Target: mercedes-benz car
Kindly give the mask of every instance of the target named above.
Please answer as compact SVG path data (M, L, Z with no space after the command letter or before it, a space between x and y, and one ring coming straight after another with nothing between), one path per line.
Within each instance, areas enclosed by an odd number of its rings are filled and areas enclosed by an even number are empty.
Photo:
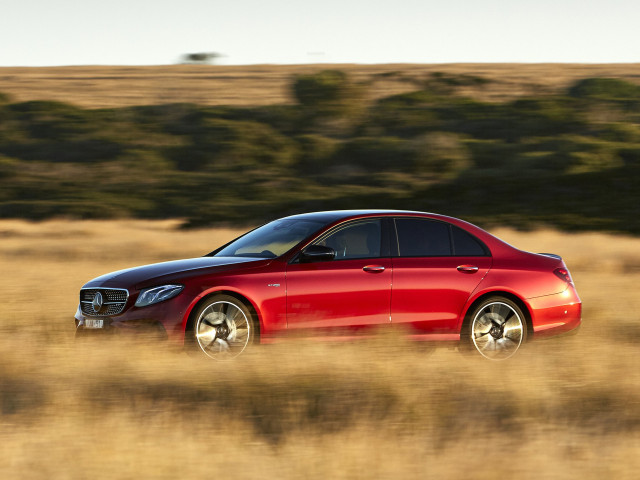
M94 279L83 285L75 320L77 336L97 331L127 333L153 332L167 341L214 358L230 358L255 345L303 335L324 339L348 339L366 336L392 328L418 341L450 341L490 359L505 359L513 355L527 340L569 332L581 324L581 303L567 266L557 254L522 252L476 226L459 219L436 214L406 211L363 210L319 212L295 215L269 222L200 257L154 264L113 272Z

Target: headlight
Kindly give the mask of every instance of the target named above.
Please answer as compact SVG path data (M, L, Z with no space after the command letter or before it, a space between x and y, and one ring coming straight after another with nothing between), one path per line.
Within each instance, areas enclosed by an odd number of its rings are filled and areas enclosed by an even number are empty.
M136 307L142 307L146 306L167 300L176 296L183 290L184 286L182 285L165 285L161 286L144 289L140 292L135 304Z

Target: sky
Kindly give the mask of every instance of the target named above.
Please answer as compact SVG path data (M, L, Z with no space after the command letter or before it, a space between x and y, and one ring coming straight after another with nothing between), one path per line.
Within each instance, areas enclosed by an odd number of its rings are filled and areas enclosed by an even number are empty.
M370 0L233 0L0 0L0 66L115 65L161 65L179 63L184 53L215 52L222 55L215 63L222 65L326 63L439 63L462 62L561 62L596 63L640 62L640 0L398 0L394 1Z

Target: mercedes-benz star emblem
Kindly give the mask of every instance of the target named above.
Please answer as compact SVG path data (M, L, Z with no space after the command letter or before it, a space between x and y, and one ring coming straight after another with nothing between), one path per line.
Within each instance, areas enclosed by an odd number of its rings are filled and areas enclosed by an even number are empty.
M95 313L99 312L103 305L103 298L101 293L97 292L94 297L92 303L93 309Z

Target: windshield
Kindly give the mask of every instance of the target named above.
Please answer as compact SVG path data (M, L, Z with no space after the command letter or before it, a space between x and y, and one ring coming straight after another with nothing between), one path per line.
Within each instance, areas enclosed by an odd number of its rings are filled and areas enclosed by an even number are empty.
M304 239L324 226L325 222L296 219L281 219L269 223L258 228L237 239L219 251L215 253L215 257L244 257L275 258L285 253Z

